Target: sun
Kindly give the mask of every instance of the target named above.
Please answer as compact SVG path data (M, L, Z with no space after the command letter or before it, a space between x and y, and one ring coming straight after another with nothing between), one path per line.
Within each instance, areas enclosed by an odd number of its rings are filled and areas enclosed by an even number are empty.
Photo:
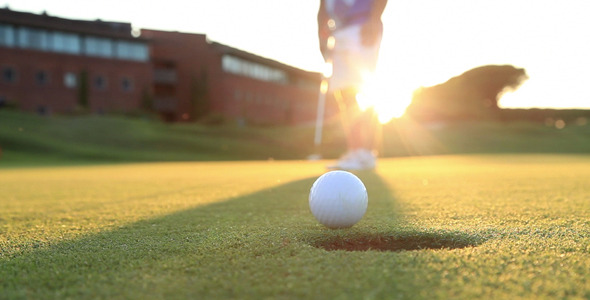
M390 121L394 118L398 118L404 115L406 109L411 102L412 96L412 91L408 89L404 89L402 85L396 85L389 77L379 73L373 74L365 74L364 78L364 82L357 95L357 102L362 111L372 107L376 111L380 123L384 124Z

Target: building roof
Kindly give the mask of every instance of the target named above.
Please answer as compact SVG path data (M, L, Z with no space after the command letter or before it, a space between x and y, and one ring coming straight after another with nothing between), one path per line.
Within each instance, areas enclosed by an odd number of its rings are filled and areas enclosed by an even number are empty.
M48 15L47 13L39 14L15 11L5 8L0 10L0 23L12 24L54 30L58 30L84 34L89 34L112 38L142 40L147 41L151 40L149 35L137 38L132 35L132 28L131 23L121 22L103 21L99 19L94 21L67 19ZM303 70L286 64L216 42L210 42L211 48L219 53L231 55L279 69L298 76L309 78L315 80L321 77L320 73ZM198 36L202 37L206 39L206 35L202 34L164 31L158 30L144 29L141 31L183 34Z
M132 34L132 28L131 23L106 21L98 20L92 21L67 19L48 15L48 13L38 14L14 11L7 8L0 9L0 23L4 23L41 28L87 34L123 39L137 39Z
M267 66L282 70L294 75L314 80L318 80L321 78L321 74L317 72L313 72L304 70L267 58L236 48L216 42L209 41L206 34L174 31L169 31L154 29L142 29L142 35L144 38L157 40L157 39L167 35L178 36L187 36L200 39L207 43L213 51L217 53L230 55Z

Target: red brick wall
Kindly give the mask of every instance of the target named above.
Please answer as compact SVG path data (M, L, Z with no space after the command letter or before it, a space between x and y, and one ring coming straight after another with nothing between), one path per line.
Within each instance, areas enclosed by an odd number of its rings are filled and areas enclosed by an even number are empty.
M230 119L242 120L248 123L261 124L292 124L315 121L316 115L318 89L311 87L300 87L291 82L282 84L278 83L258 80L244 76L224 72L221 68L222 62L223 50L208 42L205 35L151 30L142 30L141 36L151 40L152 56L155 65L169 63L178 75L174 87L161 87L162 91L174 89L173 96L177 101L175 114L176 118L182 120L184 115L193 118L193 109L190 102L191 94L191 82L192 78L200 79L202 71L206 72L207 92L211 113L218 114ZM316 83L319 89L319 76Z
M64 75L68 72L72 72L78 75L85 69L88 75L88 104L90 109L95 112L101 111L108 112L121 111L126 112L139 108L144 92L151 92L151 65L147 62L139 62L62 54L14 48L0 48L0 73L6 67L10 67L16 71L17 77L15 82L7 82L0 76L0 95L21 108L28 111L35 111L42 107L52 112L62 113L76 110L78 103L78 88L80 84L80 78L78 78L78 87L70 88L64 85ZM96 76L103 76L106 81L105 89L98 89L94 83ZM35 77L41 70L49 76L46 84L39 84ZM121 85L124 77L132 82L130 90L124 90Z
M194 112L191 102L194 80L200 80L203 72L205 72L209 86L209 99L215 99L217 95L214 87L217 81L220 65L211 51L205 35L143 29L141 32L141 37L151 40L151 55L155 68L162 64L169 63L173 66L169 68L175 71L177 75L174 85L172 95L176 100L175 118L178 120L189 120L194 118ZM153 95L157 97L160 95Z
M219 101L217 109L223 112L228 116L238 119L242 119L248 123L261 124L295 124L307 122L315 120L316 114L318 92L314 89L302 88L292 85L260 81L245 77L231 74L225 74L222 81L225 87L222 97L223 101Z

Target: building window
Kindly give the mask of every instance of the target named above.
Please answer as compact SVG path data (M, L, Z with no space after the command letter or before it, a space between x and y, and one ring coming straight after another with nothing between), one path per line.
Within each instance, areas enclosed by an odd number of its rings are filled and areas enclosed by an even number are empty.
M2 78L4 82L12 83L17 81L17 74L13 67L6 67L2 69Z
M283 84L287 83L287 74L282 70L257 63L233 56L229 55L224 55L222 58L222 67L223 71L234 74L248 77L259 80L273 82Z
M103 76L97 76L96 78L95 76L94 84L95 88L99 90L105 90L107 87L107 82L105 77Z
M139 61L147 61L149 58L148 48L147 45L138 42L124 41L117 41L115 45L116 45L116 57L122 59L134 60Z
M22 48L32 49L37 50L49 50L49 34L44 30L30 28L24 27L18 28L18 46Z
M76 74L72 72L68 72L64 74L64 86L66 86L68 88L74 88L77 86L77 82L78 80Z
M46 85L49 81L49 77L46 71L38 71L35 75L35 80L38 85Z
M123 78L121 81L121 86L122 90L128 92L133 90L133 82L131 79L127 78Z
M4 46L11 47L15 46L15 34L14 29L15 28L10 25L4 24L0 24L0 46Z
M63 32L54 32L51 37L51 50L56 52L74 54L80 54L81 50L80 37L76 34L67 33Z
M84 40L84 53L90 56L107 57L113 57L113 43L110 39L106 38L94 37L86 37Z

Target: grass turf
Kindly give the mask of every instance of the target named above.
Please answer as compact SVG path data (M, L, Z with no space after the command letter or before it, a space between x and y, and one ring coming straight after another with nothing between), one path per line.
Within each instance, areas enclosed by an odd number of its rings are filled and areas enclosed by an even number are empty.
M307 206L307 196L312 183L323 171L324 162L284 161L161 163L0 169L0 298L13 299L97 298L168 299L203 298L239 298L243 299L284 298L326 299L333 298L446 299L590 298L590 206L587 189L590 176L590 157L581 155L461 155L449 156L383 159L376 171L357 173L369 190L369 207L365 218L351 229L328 230L315 221Z
M314 125L263 127L241 127L229 124L214 126L193 123L167 124L145 118L131 118L113 115L40 116L9 110L0 110L0 168L47 165L69 165L161 161L225 161L230 160L303 159L313 152ZM384 157L477 153L590 153L590 125L586 122L568 122L562 130L545 124L526 122L458 122L446 124L419 124L407 119L399 119L384 125L381 134L380 154ZM337 158L345 149L343 133L338 119L327 120L323 133L321 152L325 158Z

